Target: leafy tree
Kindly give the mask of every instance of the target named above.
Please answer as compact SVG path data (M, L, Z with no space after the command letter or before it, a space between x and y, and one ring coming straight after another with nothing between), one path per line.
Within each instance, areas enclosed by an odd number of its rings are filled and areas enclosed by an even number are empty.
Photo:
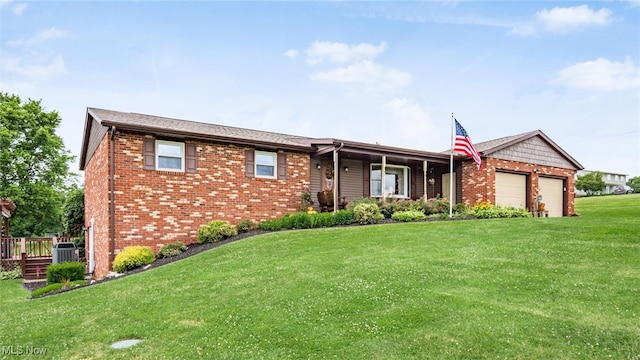
M62 139L54 132L62 120L56 111L46 112L39 101L30 100L23 103L18 96L0 93L0 170L0 196L12 199L17 207L11 218L11 236L39 236L49 233L59 233L62 229L62 215L63 195L68 184L75 175L69 171L69 163L75 159L64 146Z
M640 193L640 176L638 176L628 179L626 185L631 187L634 191L634 193Z
M67 193L63 207L63 218L62 220L64 233L72 237L79 237L83 235L84 221L84 188L75 188Z
M601 171L595 171L584 175L578 176L575 182L575 188L586 192L587 196L593 195L595 193L600 191L604 188L605 184L604 180L602 179L603 175Z

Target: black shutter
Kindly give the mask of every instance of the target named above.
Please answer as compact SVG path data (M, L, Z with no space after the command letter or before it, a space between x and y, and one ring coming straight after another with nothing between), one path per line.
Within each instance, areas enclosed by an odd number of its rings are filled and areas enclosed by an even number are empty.
M185 171L188 173L196 173L197 169L197 149L195 144L192 144L188 143L186 144L185 145Z
M278 180L286 180L287 176L287 168L286 157L286 153L278 153L277 156L277 176Z
M254 161L254 151L252 150L246 150L245 153L245 170L246 176L247 178L251 178L255 177L255 173L254 168L255 168Z
M143 141L143 169L148 170L155 170L155 140L150 138L144 138Z
M368 162L363 162L363 197L368 198L366 197L370 197L370 163Z

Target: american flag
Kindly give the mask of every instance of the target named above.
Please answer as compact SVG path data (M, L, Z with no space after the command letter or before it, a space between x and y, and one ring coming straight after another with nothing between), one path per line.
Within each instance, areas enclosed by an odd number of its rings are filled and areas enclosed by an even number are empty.
M456 119L454 119L455 123L456 130L456 134L454 146L454 151L460 152L465 154L468 156L473 158L476 163L479 171L482 167L482 164L480 155L474 146L465 130Z

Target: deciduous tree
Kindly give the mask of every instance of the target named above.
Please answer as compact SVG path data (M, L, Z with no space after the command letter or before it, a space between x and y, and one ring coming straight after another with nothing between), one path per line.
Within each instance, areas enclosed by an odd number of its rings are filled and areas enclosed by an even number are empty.
M30 100L23 103L18 96L0 93L0 196L12 199L17 207L11 218L11 236L40 236L50 233L59 233L62 229L62 208L65 190L75 176L69 169L69 164L75 159L64 146L62 138L55 133L62 120L56 111L46 112L39 101Z
M586 192L587 196L593 195L595 193L600 191L604 188L605 184L604 180L602 179L603 175L601 171L594 171L584 175L578 176L575 182L575 188Z

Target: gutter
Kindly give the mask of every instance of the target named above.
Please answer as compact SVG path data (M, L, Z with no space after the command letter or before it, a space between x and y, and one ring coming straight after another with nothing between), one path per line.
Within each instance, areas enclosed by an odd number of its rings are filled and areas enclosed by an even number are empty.
M115 257L115 183L114 185L115 177L115 139L116 126L111 126L109 132L109 145L110 149L109 162L109 224L109 259L108 270L111 271L113 262Z

